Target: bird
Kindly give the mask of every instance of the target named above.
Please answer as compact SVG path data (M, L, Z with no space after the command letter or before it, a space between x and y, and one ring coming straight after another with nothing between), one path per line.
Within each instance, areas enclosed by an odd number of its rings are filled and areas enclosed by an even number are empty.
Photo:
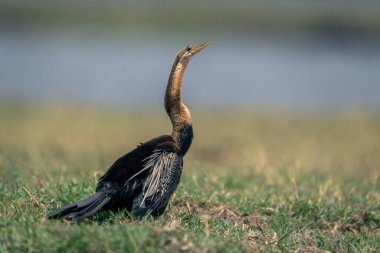
M183 167L183 158L191 146L193 137L192 118L189 110L181 98L181 92L183 76L191 58L213 42L212 40L197 46L188 45L177 52L171 70L164 97L164 106L172 124L172 131L170 135L162 135L140 144L134 149L114 162L103 176L99 178L94 195L74 203L54 209L53 213L49 215L47 219L60 219L76 221L82 220L101 210L108 210L115 211L127 209L135 219L142 219L150 216L157 217L163 214L180 181Z

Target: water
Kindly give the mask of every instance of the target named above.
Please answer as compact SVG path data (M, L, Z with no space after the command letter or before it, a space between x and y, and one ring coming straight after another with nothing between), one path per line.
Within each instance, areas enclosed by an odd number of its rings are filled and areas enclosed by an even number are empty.
M213 37L216 41L213 45L193 58L184 77L184 99L191 106L256 107L276 107L300 110L327 110L360 107L380 108L380 42L355 38L324 38L312 36L270 34L254 34L249 36L221 34ZM68 31L48 32L0 31L0 98L9 100L15 98L36 101L63 101L95 104L137 106L161 106L165 87L174 55L182 47L190 41L174 35L157 39L153 37L127 34L122 34L116 31L101 34L87 33ZM209 38L200 36L193 40L194 44L203 42Z

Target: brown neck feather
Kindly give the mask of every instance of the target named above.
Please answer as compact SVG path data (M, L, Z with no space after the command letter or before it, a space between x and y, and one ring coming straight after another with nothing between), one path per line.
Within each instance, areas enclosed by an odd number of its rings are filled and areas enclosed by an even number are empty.
M187 62L182 62L178 59L176 59L173 65L171 72L166 90L165 97L165 108L171 120L173 126L173 130L172 135L174 139L177 143L180 143L181 133L185 126L191 126L192 122L190 113L186 106L183 103L181 99L181 95L182 81L183 75L187 66Z

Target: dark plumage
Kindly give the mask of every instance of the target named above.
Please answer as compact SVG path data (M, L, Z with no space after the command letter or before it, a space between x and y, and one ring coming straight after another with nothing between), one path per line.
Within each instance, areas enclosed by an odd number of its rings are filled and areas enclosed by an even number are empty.
M81 220L93 214L101 209L114 211L125 208L133 213L134 217L141 218L151 215L155 217L160 216L164 211L180 180L183 166L183 157L190 147L193 136L192 123L190 113L186 106L181 102L181 92L182 78L190 58L210 44L210 42L194 47L188 46L180 50L176 55L170 75L165 95L165 108L172 122L173 130L171 135L164 135L145 142L127 154L118 159L99 180L95 194L81 201L56 209L56 213L49 215L50 220L59 218L73 220Z

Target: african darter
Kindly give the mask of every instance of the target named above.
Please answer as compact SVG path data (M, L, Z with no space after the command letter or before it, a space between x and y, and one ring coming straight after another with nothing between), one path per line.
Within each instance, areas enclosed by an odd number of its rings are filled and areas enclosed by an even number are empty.
M58 208L55 213L49 216L50 219L56 219L81 220L93 214L99 210L117 210L126 209L132 212L133 216L138 219L151 215L157 217L163 214L179 182L183 166L183 158L189 149L192 142L193 135L191 115L188 109L181 100L181 88L183 75L190 60L193 56L212 43L208 42L195 47L187 46L176 54L167 86L164 99L165 109L170 118L173 128L171 135L163 135L143 143L127 154L118 159L98 181L95 194L78 202Z

